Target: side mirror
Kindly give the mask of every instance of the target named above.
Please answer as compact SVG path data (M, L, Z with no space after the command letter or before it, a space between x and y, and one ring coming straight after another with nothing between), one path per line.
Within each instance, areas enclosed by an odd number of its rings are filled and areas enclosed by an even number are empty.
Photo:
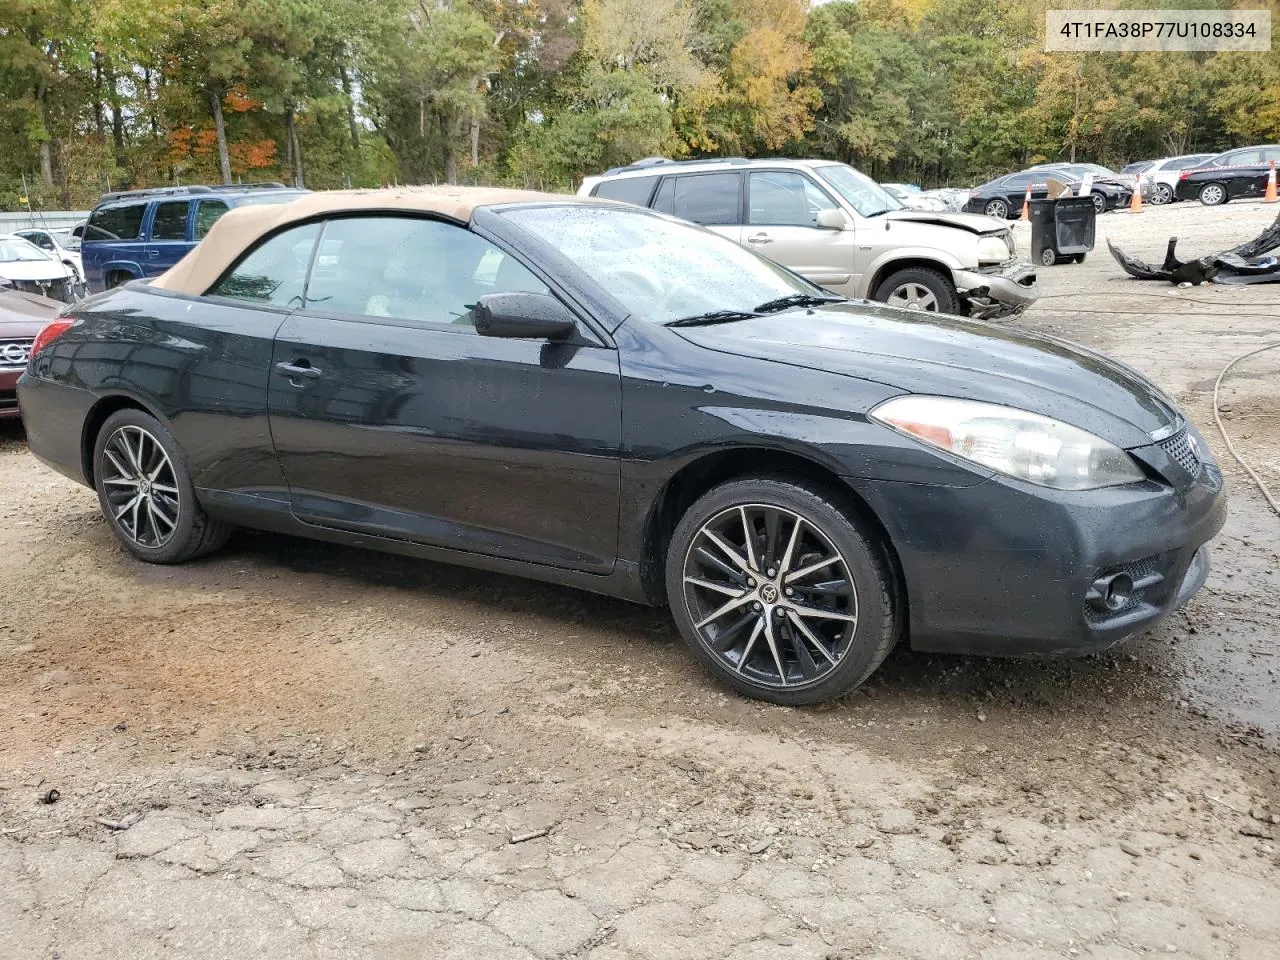
M479 298L473 310L476 331L483 336L506 338L562 340L571 336L576 329L575 319L561 303L550 295L530 292L490 293Z
M837 230L845 230L849 225L849 221L845 214L840 209L824 209L817 212L816 226L820 229Z

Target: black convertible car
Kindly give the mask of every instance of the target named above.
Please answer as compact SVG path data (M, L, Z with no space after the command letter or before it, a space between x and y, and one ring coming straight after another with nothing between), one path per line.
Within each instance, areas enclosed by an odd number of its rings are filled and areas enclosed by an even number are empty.
M40 333L19 389L32 452L65 474L96 488L105 518L128 551L147 562L177 563L215 550L236 524L515 573L669 607L687 643L712 672L747 694L794 705L840 694L867 678L903 634L921 650L1060 656L1105 648L1157 622L1198 590L1208 572L1204 547L1225 518L1221 476L1200 436L1168 398L1134 371L1081 347L960 318L842 300L712 232L628 205L514 191L423 189L313 194L283 206L234 209L168 274L81 301Z
M998 177L972 189L965 207L966 211L1004 219L1018 219L1029 186L1032 200L1042 200L1048 198L1048 179L1052 177L1077 192L1082 182L1079 176L1066 171L1049 168L1029 170ZM1133 190L1121 184L1094 181L1090 192L1098 214L1124 206L1130 202Z
M1267 145L1237 149L1217 155L1196 168L1181 172L1173 195L1180 200L1198 199L1204 205L1219 205L1235 199L1264 196L1271 162L1280 163L1280 145Z

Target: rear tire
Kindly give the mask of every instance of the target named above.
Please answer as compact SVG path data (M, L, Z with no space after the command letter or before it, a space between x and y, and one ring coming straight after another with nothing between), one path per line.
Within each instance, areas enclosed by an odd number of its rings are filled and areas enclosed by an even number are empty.
M1149 202L1155 205L1164 205L1173 201L1174 197L1172 188L1168 184L1160 183L1156 187Z
M210 517L198 503L181 449L167 429L155 417L136 409L124 409L109 416L100 429L94 445L93 460L95 485L103 515L116 537L135 557L150 563L175 565L209 553L223 545L233 528Z
M1198 199L1205 206L1215 206L1225 204L1228 200L1228 193L1226 187L1219 183L1208 183L1199 188Z
M846 694L870 676L898 641L901 623L890 564L876 537L836 494L804 481L781 477L761 477L727 482L704 495L690 507L676 526L665 561L666 586L671 612L686 643L710 673L745 695L783 705L809 704Z
M993 199L988 202L984 209L984 213L989 216L999 219L1009 219L1009 206L1005 201L998 199Z

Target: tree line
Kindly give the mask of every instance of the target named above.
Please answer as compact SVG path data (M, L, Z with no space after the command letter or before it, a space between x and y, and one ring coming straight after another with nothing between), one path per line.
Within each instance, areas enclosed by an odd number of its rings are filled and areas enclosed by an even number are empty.
M1074 159L1110 163L1280 139L1280 53L1044 54L1044 0L838 0L810 7L806 0L0 0L0 209L86 206L104 190L186 183L276 180L316 188L433 182L483 182L566 190L584 175L646 156L807 155L844 160L883 180L960 185L1041 160Z

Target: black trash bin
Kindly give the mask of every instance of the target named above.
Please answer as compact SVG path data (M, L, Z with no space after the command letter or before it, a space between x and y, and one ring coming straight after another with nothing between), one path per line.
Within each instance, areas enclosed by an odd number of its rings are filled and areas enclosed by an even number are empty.
M1096 211L1091 196L1032 201L1030 212L1032 231L1031 245L1033 262L1047 266L1062 262L1083 262L1086 254L1094 248L1096 228Z

